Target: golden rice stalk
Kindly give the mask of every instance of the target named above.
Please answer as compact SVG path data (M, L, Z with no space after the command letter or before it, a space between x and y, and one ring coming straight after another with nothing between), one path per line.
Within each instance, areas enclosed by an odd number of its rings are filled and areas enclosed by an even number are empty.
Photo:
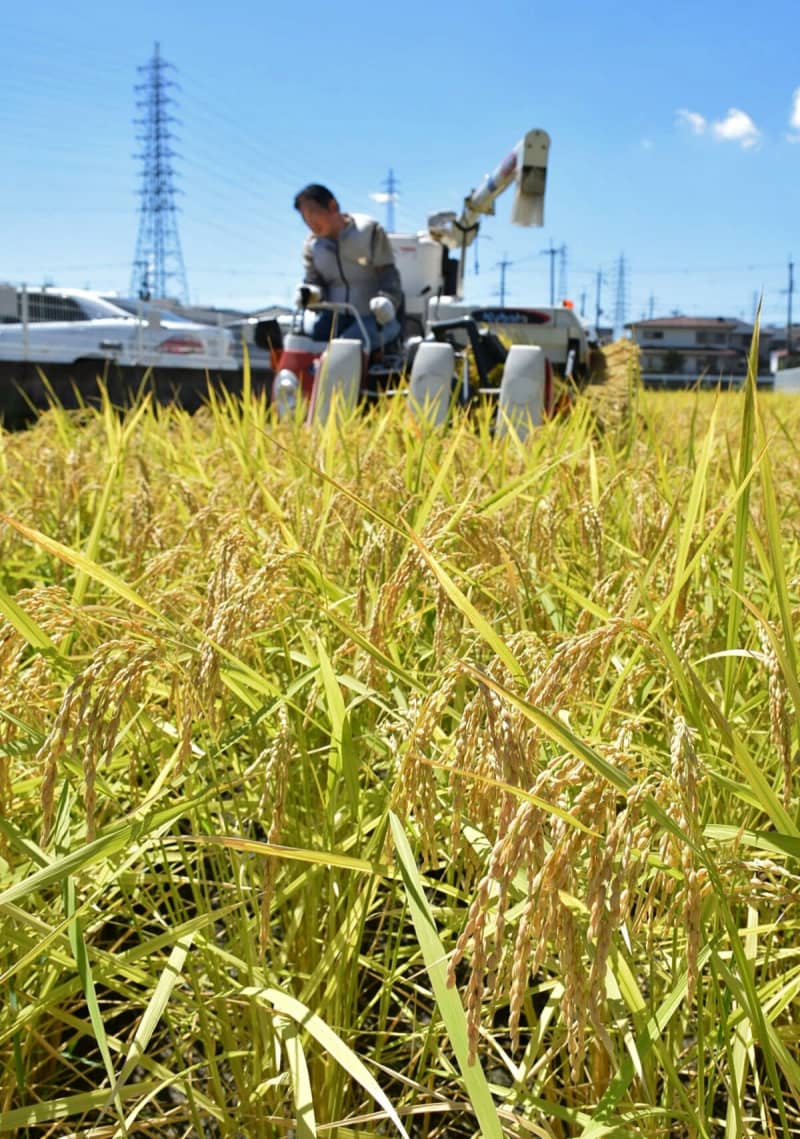
M759 625L759 635L761 643L762 658L767 669L769 694L770 736L781 762L783 777L782 798L784 807L789 810L791 805L793 773L793 762L791 746L792 730L789 711L789 699L785 679L776 652L765 630Z
M587 400L595 415L599 426L602 430L610 430L622 426L629 420L635 409L637 392L641 387L641 379L638 346L632 341L621 339L603 347L600 352L594 354L594 364L590 382L582 391L581 398Z
M260 817L268 816L267 842L274 845L280 844L285 817L286 797L290 767L297 758L291 735L286 708L282 705L279 712L279 725L277 734L269 751L258 758L264 761L264 784L258 812ZM259 942L262 953L266 950L270 935L270 918L277 866L274 858L267 856L265 860L262 881L262 895L260 911Z
M53 822L59 761L68 747L82 757L83 785L87 840L91 841L96 835L96 779L98 768L112 758L124 709L130 704L131 709L142 701L147 679L155 663L163 657L159 646L131 637L107 642L96 649L93 659L70 683L65 691L50 732L37 753L36 761L42 768L41 803L43 817L42 844L48 843Z
M413 815L419 824L423 865L437 865L437 820L439 808L439 787L435 769L429 762L432 756L434 738L441 728L442 719L450 704L461 673L460 666L454 666L442 674L441 686L423 700L412 698L409 702L410 731L405 745L392 794L391 809L401 817Z

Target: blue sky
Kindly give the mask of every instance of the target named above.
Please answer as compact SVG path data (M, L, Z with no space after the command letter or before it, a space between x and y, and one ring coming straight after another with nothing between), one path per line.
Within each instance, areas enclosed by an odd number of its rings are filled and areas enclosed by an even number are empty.
M309 180L330 184L345 208L386 218L386 206L375 200L392 169L398 182L397 229L416 232L434 210L454 209L530 128L544 128L552 137L543 229L524 229L510 225L511 191L498 204L468 255L467 298L497 302L504 260L507 304L548 304L551 258L544 250L566 248L554 261L555 281L592 320L599 296L606 322L673 313L751 317L762 291L766 321L785 322L790 257L800 258L800 21L797 0L767 0L739 11L730 2L673 0L665 5L516 2L442 4L368 2L281 4L239 2L187 6L147 0L122 8L90 0L71 6L39 0L34 5L6 5L0 39L0 280L128 291L137 235L141 168L135 86L158 41L162 57L174 66L171 107L179 237L192 301L248 309L289 300L299 277L303 224L292 208L293 193ZM800 313L798 270L793 312Z

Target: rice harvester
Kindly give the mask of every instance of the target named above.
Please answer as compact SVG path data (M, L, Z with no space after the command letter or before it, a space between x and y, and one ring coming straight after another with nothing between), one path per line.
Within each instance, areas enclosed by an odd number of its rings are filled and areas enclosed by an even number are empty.
M256 343L271 350L276 361L272 398L280 414L291 414L301 396L307 403L309 420L327 419L334 402L348 406L405 391L413 411L435 423L445 422L451 408L485 398L497 400L497 430L502 433L511 422L519 432L527 422L536 426L553 408L552 364L541 344L515 343L507 349L493 328L476 318L474 308L463 304L465 253L478 234L481 217L494 214L496 198L513 185L512 223L542 226L550 138L544 130L529 131L484 181L465 198L460 215L448 210L430 216L427 229L413 235L389 234L405 294L404 336L370 351L363 346L370 342L361 324L363 340L336 338L315 342L305 330L303 308L296 310L285 330L276 319L257 322L254 335ZM352 305L321 302L312 306L361 320ZM498 367L503 367L499 383L495 382ZM399 384L404 375L408 385Z

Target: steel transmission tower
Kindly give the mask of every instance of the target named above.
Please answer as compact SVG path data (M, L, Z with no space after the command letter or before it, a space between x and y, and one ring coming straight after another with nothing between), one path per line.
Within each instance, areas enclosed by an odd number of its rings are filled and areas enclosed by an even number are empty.
M136 69L145 75L145 80L134 88L140 95L136 104L142 115L133 121L143 130L136 137L143 145L142 152L134 156L142 160L140 217L136 248L131 277L131 294L141 298L173 296L188 303L188 286L177 227L177 214L171 161L175 156L171 143L173 136L169 126L176 121L168 111L174 101L168 93L169 88L178 86L166 76L173 66L161 58L159 46L156 42L151 62Z
M395 232L395 217L394 208L395 204L399 198L398 187L398 183L393 170L390 168L386 179L383 183L385 190L372 193L369 196L375 201L386 204L386 228L387 232Z

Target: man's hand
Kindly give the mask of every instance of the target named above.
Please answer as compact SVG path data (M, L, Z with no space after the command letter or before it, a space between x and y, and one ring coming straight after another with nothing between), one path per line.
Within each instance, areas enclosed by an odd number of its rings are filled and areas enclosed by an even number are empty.
M322 291L318 286L307 283L301 283L297 288L294 298L294 304L296 308L304 308L318 304L322 298Z
M382 296L376 296L371 299L369 303L370 310L378 325L383 327L395 318L396 314L395 306L389 298Z

